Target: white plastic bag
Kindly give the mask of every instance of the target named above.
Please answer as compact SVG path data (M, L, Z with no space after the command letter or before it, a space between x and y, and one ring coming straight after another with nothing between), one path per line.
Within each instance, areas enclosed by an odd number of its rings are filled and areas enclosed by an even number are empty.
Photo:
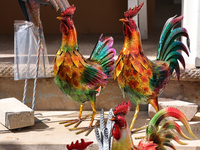
M40 36L39 33L39 28L35 27L33 23L31 22L18 20L14 22L14 52L15 56L14 65L14 78L15 80L36 78L35 77L36 69L36 64L38 53L38 48L40 47L39 67L38 70L38 78L45 77L47 77L47 74L51 74L46 72L47 71L46 66L49 66L49 64L46 47L43 33L42 32Z

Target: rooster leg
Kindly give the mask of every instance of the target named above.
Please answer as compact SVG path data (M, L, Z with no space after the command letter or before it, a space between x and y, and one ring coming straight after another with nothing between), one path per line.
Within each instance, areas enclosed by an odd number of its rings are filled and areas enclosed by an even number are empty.
M92 130L94 129L95 125L92 125L96 114L95 104L92 100L91 103L91 105L93 110L93 114L89 116L92 116L91 119L90 123L88 127L83 127L68 129L71 130L81 130L77 132L75 133L78 134L85 132L86 131L88 132L84 135L86 136L89 135Z
M138 114L139 110L139 104L137 101L137 104L135 114L131 124L130 129L132 134L138 131L146 128L146 126L136 129L132 131L132 129ZM154 98L148 99L148 101L155 109L157 113L159 111L158 106L158 98L156 97ZM138 140L140 138L139 136ZM132 124L133 122L133 125Z
M129 129L130 129L130 132L132 130L134 125L139 112L139 102L137 102L137 103L134 116L133 118Z
M92 115L89 115L83 118L81 118L82 114L83 106L81 103L80 108L79 115L78 119L74 119L61 122L58 124L61 124L68 123L64 125L66 127L76 123L76 126L75 124L74 128L78 127L78 126L82 121L91 116Z

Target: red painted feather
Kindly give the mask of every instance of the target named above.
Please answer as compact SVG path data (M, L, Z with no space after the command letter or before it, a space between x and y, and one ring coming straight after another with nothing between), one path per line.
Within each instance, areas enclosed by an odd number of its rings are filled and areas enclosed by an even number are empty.
M138 6L139 7L135 6L132 10L131 8L127 11L124 13L124 16L127 18L131 18L137 15L140 10L144 4L144 1L143 3Z
M130 100L127 102L123 102L116 107L115 108L114 112L113 110L114 115L120 114L124 114L124 115L128 114L129 110L130 112L131 105Z
M76 9L76 8L73 4L72 6L67 8L62 14L63 18L65 16L72 16L74 13Z
M150 141L147 142L143 140L141 140L138 145L137 150L156 150L157 145L154 143L153 142L153 141L148 142Z
M118 124L115 123L112 129L112 136L117 140L119 140L121 137L121 132L119 127Z
M93 143L94 142L85 142L84 139L81 139L81 143L78 142L78 139L75 144L72 142L71 145L68 145L66 146L68 150L85 150L83 149L88 148L86 147Z

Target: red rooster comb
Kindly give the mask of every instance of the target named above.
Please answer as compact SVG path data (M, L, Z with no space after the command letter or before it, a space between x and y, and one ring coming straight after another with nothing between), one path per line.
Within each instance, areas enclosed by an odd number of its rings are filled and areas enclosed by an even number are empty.
M128 114L129 110L130 111L131 106L130 99L128 102L125 102L127 101L123 102L116 107L115 108L114 112L113 110L114 115L120 114L124 114L124 115Z
M68 150L75 150L73 149L80 150L85 150L83 149L88 148L86 147L93 143L94 142L85 142L84 139L81 139L81 143L78 142L78 139L75 144L72 142L71 145L68 145L66 146Z
M131 8L127 11L124 13L124 16L127 18L131 18L137 15L140 10L144 4L144 2L142 3L137 7L136 5L132 10Z
M74 13L76 9L77 8L73 5L69 7L64 11L63 11L62 15L63 17L66 16L72 16Z

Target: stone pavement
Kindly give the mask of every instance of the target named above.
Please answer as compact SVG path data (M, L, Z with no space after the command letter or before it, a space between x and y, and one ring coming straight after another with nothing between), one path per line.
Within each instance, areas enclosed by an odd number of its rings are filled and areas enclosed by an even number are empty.
M53 150L57 149L61 150L67 149L65 146L73 141L79 140L79 142L82 137L86 141L91 141L95 142L86 149L89 150L99 149L98 148L95 136L94 131L91 132L89 136L85 137L84 133L76 136L75 131L70 131L67 129L73 126L65 127L61 124L58 123L67 119L76 118L78 115L78 111L37 111L34 113L42 113L42 117L41 115L35 116L39 119L48 118L51 120L50 121L46 121L35 123L35 125L30 127L23 128L19 130L13 130L11 131L4 127L5 126L0 125L0 150L36 150L34 149L42 150ZM190 141L186 140L181 140L189 145L182 146L177 144L178 143L173 142L177 147L178 150L195 150L200 149L200 135L199 131L200 127L200 112L190 122L191 127L194 133L198 139ZM135 127L136 129L142 125L147 125L149 121L147 111L140 111L139 115L136 122ZM139 132L132 135L134 139L134 137L145 136L145 129ZM129 124L130 124L134 112L132 111L126 116ZM90 120L88 120L83 122L80 126L87 126ZM91 111L84 111L82 115L86 115L92 113ZM186 131L181 124L182 131L191 137ZM134 144L137 145L140 140L134 140ZM99 120L99 115L96 115L95 122Z

